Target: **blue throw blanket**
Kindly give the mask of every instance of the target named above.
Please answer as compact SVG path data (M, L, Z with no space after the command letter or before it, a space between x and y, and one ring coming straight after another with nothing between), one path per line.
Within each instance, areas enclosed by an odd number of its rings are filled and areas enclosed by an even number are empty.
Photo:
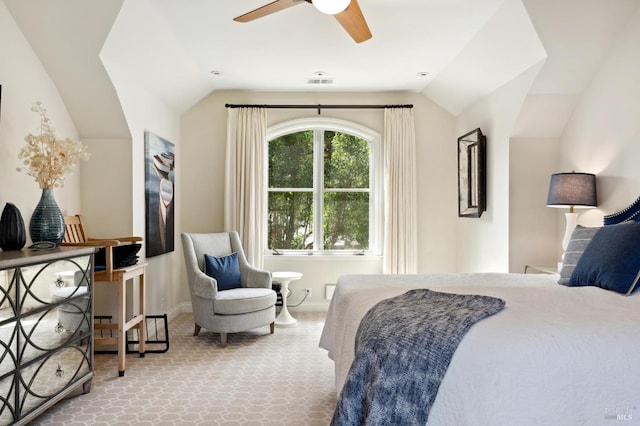
M415 288L402 295L381 301L369 310L360 323L356 336L355 356L334 413L331 425L425 425L439 387L458 344L468 330L475 322L499 312L504 306L504 300L487 296L450 294Z

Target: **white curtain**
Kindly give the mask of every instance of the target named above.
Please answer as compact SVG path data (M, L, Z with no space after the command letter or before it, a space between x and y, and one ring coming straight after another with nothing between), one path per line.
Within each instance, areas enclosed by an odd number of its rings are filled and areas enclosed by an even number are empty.
M385 170L385 233L383 273L408 274L417 272L417 201L415 155L415 133L413 109L409 108L385 108L384 115L384 148Z
M263 268L263 251L265 244L265 234L263 217L266 203L265 198L266 191L265 172L265 152L267 121L266 109L258 107L228 108L225 190L224 223L226 231L236 230L239 234L248 262L258 268Z

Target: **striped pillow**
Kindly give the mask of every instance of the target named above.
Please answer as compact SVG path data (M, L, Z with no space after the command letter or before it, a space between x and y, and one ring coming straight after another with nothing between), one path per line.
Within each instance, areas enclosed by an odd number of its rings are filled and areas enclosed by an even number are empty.
M572 274L578 262L584 251L591 241L596 232L601 228L599 227L584 227L580 225L577 225L572 234L563 258L562 267L560 271L560 278L557 282L562 285L568 285Z

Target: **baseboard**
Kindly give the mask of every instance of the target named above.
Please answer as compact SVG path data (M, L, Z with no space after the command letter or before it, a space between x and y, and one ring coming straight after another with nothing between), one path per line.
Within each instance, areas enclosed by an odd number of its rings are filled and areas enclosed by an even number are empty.
M183 302L178 305L174 306L174 308L170 311L175 312L174 317L181 313L192 313L192 306L190 302ZM171 316L168 317L171 318Z
M180 313L187 312L192 312L192 308L191 303L187 302L184 302L177 305L176 305L167 312L168 321L170 322L177 317Z
M328 311L329 305L329 301L323 302L305 302L300 305L296 307L288 307L289 311L293 313L296 312L324 312Z

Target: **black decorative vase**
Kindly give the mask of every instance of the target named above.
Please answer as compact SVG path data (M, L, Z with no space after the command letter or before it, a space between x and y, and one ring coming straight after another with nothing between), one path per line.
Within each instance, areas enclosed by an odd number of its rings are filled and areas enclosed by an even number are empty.
M26 232L24 222L21 214L18 208L13 203L6 203L0 218L0 249L5 251L10 250L21 250L24 246L26 242Z
M42 190L42 195L31 217L29 228L31 239L34 243L44 241L52 242L59 246L63 239L65 230L64 227L64 219L62 213L55 200L52 188L47 188Z

